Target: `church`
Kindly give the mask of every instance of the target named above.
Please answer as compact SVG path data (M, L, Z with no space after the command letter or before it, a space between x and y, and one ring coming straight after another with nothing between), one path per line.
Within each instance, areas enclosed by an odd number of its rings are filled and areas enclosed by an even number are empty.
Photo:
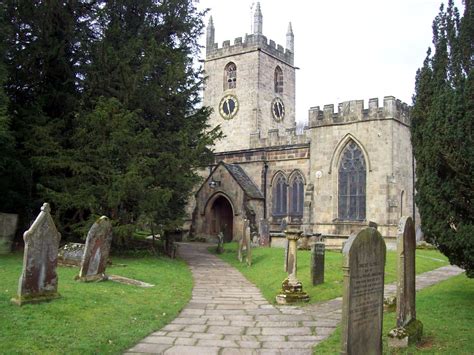
M195 198L188 206L190 212L189 227L191 236L210 238L223 231L225 241L238 240L242 237L245 223L249 223L253 235L260 238L272 231L279 232L285 224L296 226L307 235L320 232L328 244L339 244L352 234L374 221L387 242L393 242L397 232L398 221L403 214L415 217L414 194L414 162L410 138L410 123L409 106L392 96L385 96L382 103L377 98L370 99L367 105L361 100L341 102L335 110L334 105L309 107L307 127L297 133L295 117L295 87L294 36L290 22L286 37L286 48L263 35L263 16L258 2L254 14L252 33L218 45L215 41L215 28L211 17L207 28L205 70L206 79L202 102L213 109L210 119L211 127L220 125L225 137L215 145L215 163L202 173L204 181L196 190ZM273 237L271 241L272 246L282 245L283 239Z

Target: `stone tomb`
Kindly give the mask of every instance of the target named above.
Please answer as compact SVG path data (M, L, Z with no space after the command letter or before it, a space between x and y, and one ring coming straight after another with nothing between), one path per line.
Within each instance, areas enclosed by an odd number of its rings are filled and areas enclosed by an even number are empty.
M82 259L80 272L77 279L81 281L93 281L106 280L107 278L105 274L112 238L112 226L108 217L102 216L95 222L89 231L87 236L84 253Z
M386 248L383 238L377 230L369 227L350 237L344 247L343 252L344 257L343 266L344 283L343 294L341 354L382 354L382 338L384 279L384 271L386 256Z
M325 252L325 242L314 242L311 246L311 275L312 285L315 286L324 283L324 274Z
M23 236L25 244L22 273L19 280L18 291L17 297L11 300L13 304L22 305L28 303L36 303L50 300L60 297L57 291L58 283L58 277L56 272L58 249L61 236L57 230L50 214L50 204L44 203L39 214L29 229L25 232Z
M389 347L398 348L402 348L406 347L411 343L418 341L422 337L423 327L421 322L416 319L416 286L415 282L416 278L415 265L416 239L416 235L414 223L411 217L402 217L399 222L397 240L398 267L397 288L396 308L397 318L397 327L389 332L388 336L388 340Z
M0 213L0 254L7 254L11 252L11 248L14 237L17 229L18 219L18 214Z
M58 265L63 266L75 266L80 267L84 251L85 244L81 243L68 243L59 249L58 254Z
M303 292L303 285L297 278L297 241L301 235L301 231L287 230L289 231L285 231L286 237L288 241L288 246L287 267L288 276L282 283L282 289L279 295L276 296L276 302L279 304L285 304L299 302L309 302L309 297L307 293Z

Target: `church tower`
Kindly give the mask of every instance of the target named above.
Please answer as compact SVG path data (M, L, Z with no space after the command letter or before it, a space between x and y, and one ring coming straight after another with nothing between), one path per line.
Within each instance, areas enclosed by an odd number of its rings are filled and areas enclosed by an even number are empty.
M286 131L295 127L295 78L294 55L294 37L290 22L286 36L287 44L286 50L272 40L268 40L263 34L263 19L260 3L257 3L253 16L253 33L235 39L233 43L228 40L224 41L221 48L215 41L215 27L211 16L207 29L206 44L206 57L204 67L206 78L203 103L214 110L210 118L210 123L212 127L220 125L225 137L215 147L216 152L232 151L250 149L250 136L264 138L268 137L268 132L278 131L280 135L284 135Z

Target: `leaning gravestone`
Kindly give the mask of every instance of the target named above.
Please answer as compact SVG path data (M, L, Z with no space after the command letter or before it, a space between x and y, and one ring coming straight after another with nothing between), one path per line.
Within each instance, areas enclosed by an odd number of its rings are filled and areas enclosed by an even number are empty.
M112 226L110 220L106 216L102 216L95 222L89 231L87 236L84 253L82 259L80 272L77 279L81 281L93 281L106 280L107 278L105 274L112 238Z
M53 299L60 297L57 291L58 281L58 277L56 272L58 247L61 236L57 230L50 214L50 204L44 203L39 214L29 229L25 232L23 236L25 244L22 273L19 280L18 293L17 297L11 300L13 304L22 305L28 303L36 303Z
M324 283L324 274L325 252L325 242L316 242L311 244L311 275L312 285L315 286Z
M343 300L342 321L341 354L382 354L382 330L383 316L384 270L386 254L386 248L383 238L375 228L365 228L356 235L349 238L343 249L344 261L343 267L344 281Z
M397 320L397 327L389 332L388 337L388 343L389 347L398 348L408 347L409 344L417 341L421 338L423 330L423 326L421 322L416 319L416 306L415 308L416 291L415 278L416 280L415 265L416 237L414 222L411 217L402 217L399 222L397 240L398 267L397 290L396 306Z
M0 254L7 254L11 252L11 248L14 237L17 229L18 219L18 214L0 213Z

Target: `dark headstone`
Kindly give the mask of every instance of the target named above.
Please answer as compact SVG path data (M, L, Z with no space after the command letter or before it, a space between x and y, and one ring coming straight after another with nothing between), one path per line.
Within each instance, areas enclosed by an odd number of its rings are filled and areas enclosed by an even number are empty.
M312 244L311 249L311 275L312 285L315 286L324 283L324 274L325 252L325 246L324 242L317 242Z
M112 226L110 221L106 216L102 216L95 222L89 231L87 236L84 253L81 263L81 268L78 277L79 280L84 281L95 281L103 279L107 279L105 273L112 240Z
M269 246L270 244L270 238L269 225L268 220L264 219L261 219L260 222L260 245L263 246Z
M18 293L17 297L11 301L20 306L27 303L36 303L50 300L60 297L57 291L58 283L58 277L56 272L58 249L61 236L57 230L50 214L50 209L49 204L44 203L39 214L29 229L25 232L23 236L25 244L22 273L19 280Z
M397 348L406 347L411 343L418 341L421 337L422 333L422 325L420 321L416 320L416 281L415 263L416 241L415 227L411 217L402 217L399 222L397 240L398 268L396 309L397 315L397 328L392 330L389 334L389 346Z
M82 257L84 252L85 244L79 243L66 243L63 247L59 249L58 256L58 264L65 266L81 266Z
M7 254L11 252L12 243L17 229L18 219L18 214L0 213L0 254Z
M386 248L383 238L375 228L365 228L355 236L351 236L343 248L344 261L343 268L344 279L341 346L341 354L382 354L382 335L384 288L384 270L386 254Z

